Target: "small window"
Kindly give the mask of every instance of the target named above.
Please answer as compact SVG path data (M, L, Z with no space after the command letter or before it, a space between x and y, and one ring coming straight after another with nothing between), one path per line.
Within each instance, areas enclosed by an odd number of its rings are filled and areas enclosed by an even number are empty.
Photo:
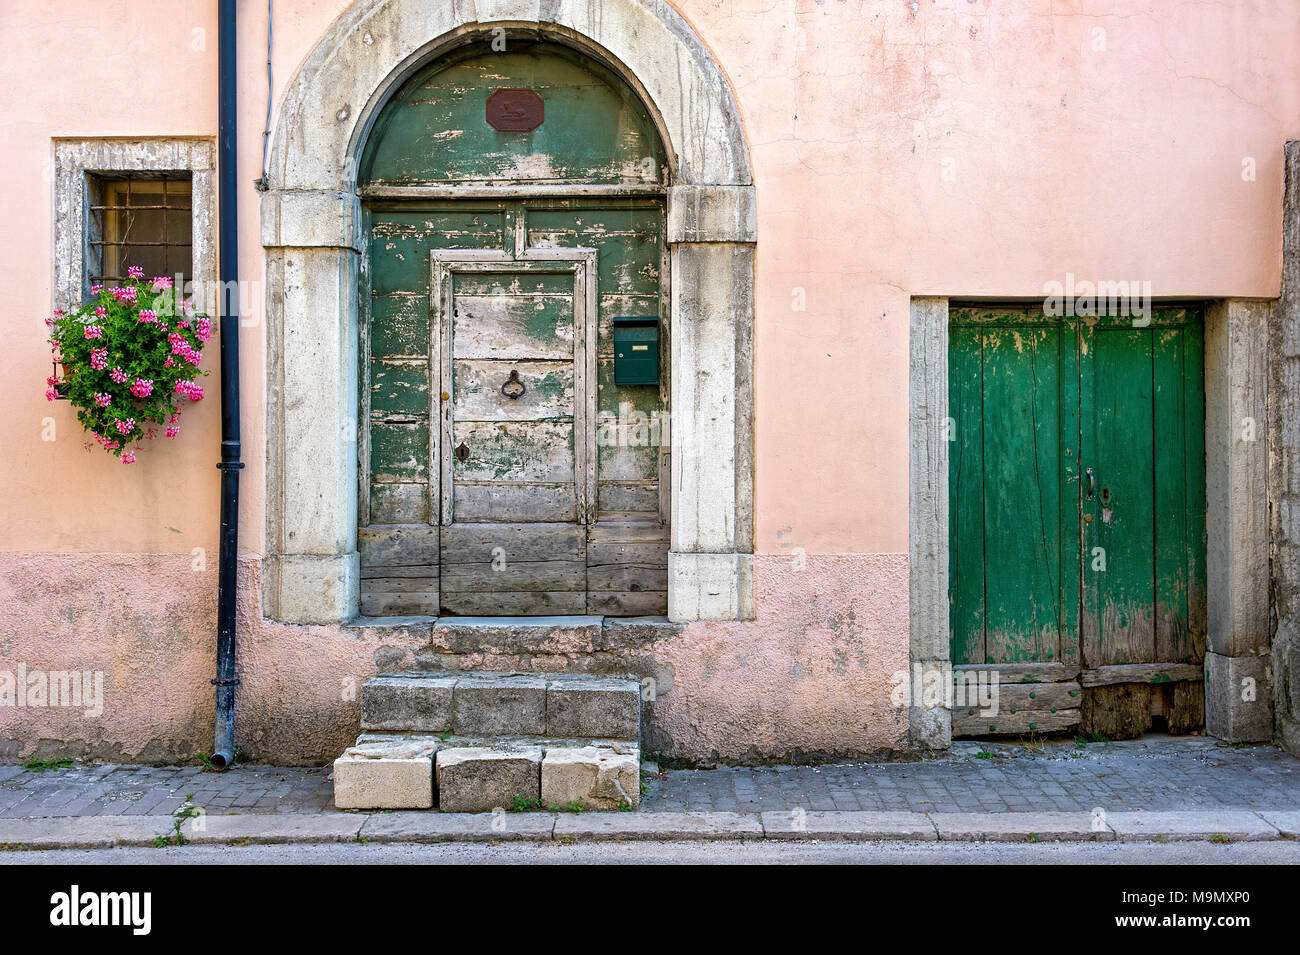
M129 267L138 266L149 276L175 277L179 288L191 280L193 271L191 182L189 172L175 173L109 175L93 174L89 176L89 214L87 222L87 278L90 285L115 285L125 279Z

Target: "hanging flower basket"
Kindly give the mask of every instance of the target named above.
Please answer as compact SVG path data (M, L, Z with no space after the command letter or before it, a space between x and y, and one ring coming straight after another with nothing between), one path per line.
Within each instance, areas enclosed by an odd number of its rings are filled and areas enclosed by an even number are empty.
M170 439L179 435L180 407L203 398L203 387L196 381L209 373L198 370L204 345L210 339L212 327L209 317L194 312L193 304L174 295L172 279L162 277L144 281L142 269L131 267L126 283L112 288L93 286L94 300L69 313L58 309L47 323L51 330L49 341L55 353L56 374L47 380L47 400L68 399L77 409L77 418L99 445L126 464L134 463L142 441L155 439L160 429Z

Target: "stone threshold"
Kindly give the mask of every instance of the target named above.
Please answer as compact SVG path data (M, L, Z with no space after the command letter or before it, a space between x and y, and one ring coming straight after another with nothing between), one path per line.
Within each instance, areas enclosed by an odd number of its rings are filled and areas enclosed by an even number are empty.
M198 844L257 844L363 842L406 843L527 841L533 842L747 840L822 841L955 841L1032 843L1070 841L1157 842L1187 841L1224 842L1293 840L1300 838L1300 810L1247 810L1089 813L1061 812L944 813L797 810L754 813L719 812L445 813L431 811L348 812L211 815L186 820L180 828L186 842ZM0 850L34 850L152 845L175 836L174 816L89 816L0 819Z

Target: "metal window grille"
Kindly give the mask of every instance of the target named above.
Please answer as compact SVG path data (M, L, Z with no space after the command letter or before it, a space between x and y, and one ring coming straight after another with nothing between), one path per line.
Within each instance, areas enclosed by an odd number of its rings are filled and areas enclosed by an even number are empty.
M178 278L179 285L192 279L192 224L191 183L187 172L92 177L89 209L88 278L90 284L116 285L124 280L130 266L141 266L147 277L164 276Z

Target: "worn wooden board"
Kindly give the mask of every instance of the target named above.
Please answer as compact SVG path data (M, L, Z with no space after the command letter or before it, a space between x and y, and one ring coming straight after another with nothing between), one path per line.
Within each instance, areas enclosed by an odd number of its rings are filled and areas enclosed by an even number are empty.
M1204 677L1202 664L1168 663L1141 663L1135 664L1115 665L1086 669L1082 673L1081 682L1086 687L1131 683L1156 684L1190 681L1201 682Z
M964 708L960 712L954 711L952 718L953 736L959 738L994 736L1017 736L1033 734L1042 735L1072 731L1080 725L1081 713L1080 709L1062 710L1055 713L1039 711L1022 710L1014 714L1002 712L995 716L982 717L976 709L973 715Z
M425 524L396 525L363 527L358 532L358 547L362 567L417 566L439 563L440 541L439 528Z
M456 592L505 592L584 591L586 587L586 565L582 560L570 561L557 560L529 561L514 560L495 564L491 562L483 564L443 564L441 576L441 588L444 594Z
M954 679L963 678L963 674L969 671L997 670L1001 684L1014 683L1040 683L1059 682L1075 680L1079 676L1080 670L1079 666L1052 662L1038 663L962 664L953 666Z
M1082 701L1082 688L1078 682L1069 681L1059 683L1021 684L998 682L999 706L1008 710L1043 710L1050 711L1080 708ZM978 690L974 685L966 684L965 698L968 702ZM955 701L963 699L962 684L955 684ZM954 709L964 708L955 704Z
M1093 687L1085 689L1080 728L1083 733L1118 740L1136 738L1149 730L1151 726L1152 692L1163 693L1162 688L1139 684L1128 683Z
M427 484L394 483L373 483L369 490L369 523L374 525L417 523L428 520L430 515L429 489Z
M1204 684L1200 682L1181 682L1163 687L1164 699L1164 715L1167 729L1171 734L1180 735L1197 732L1204 727Z
M587 533L583 527L566 523L492 523L458 523L440 528L441 554L444 563L481 563L496 560L513 560L532 561L553 559L585 560Z
M374 617L385 616L435 616L439 614L439 595L435 578L430 588L418 592L392 591L371 586L362 588L360 600L361 615Z
M578 615L586 613L586 591L555 591L533 592L512 592L444 592L441 596L441 613L445 615L478 616L503 616Z
M588 592L586 613L594 615L613 616L664 616L667 612L667 591L619 592L606 591L600 592Z
M458 519L469 522L499 521L505 523L532 522L578 522L578 511L573 484L457 484L452 507Z

